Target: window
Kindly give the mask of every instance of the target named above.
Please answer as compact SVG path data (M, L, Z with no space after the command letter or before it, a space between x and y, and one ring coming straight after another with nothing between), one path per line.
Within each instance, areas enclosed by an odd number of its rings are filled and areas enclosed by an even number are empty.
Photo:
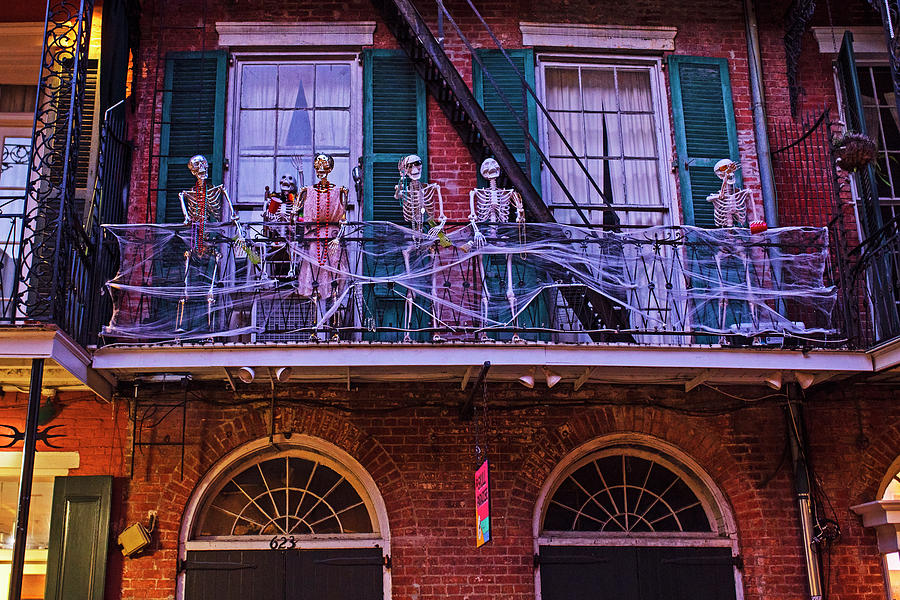
M315 182L312 166L314 154L327 153L335 158L335 168L329 179L338 185L349 188L351 163L355 166L359 153L360 135L354 112L358 108L356 63L346 60L311 59L283 61L239 60L236 68L235 98L232 116L232 189L235 206L245 221L259 220L265 186L275 189L276 182L284 173L296 177L299 185L309 185Z
M667 156L662 144L657 80L659 67L656 63L642 64L573 63L546 59L541 62L544 102L553 120L617 213L623 224L642 226L668 224L668 196L664 191L660 157ZM602 223L603 199L593 187L562 139L548 123L544 123L545 150L557 172L577 202L585 209L593 223ZM560 222L575 224L581 222L554 177L545 169L543 194Z
M900 214L900 120L898 116L889 66L859 66L857 70L867 132L878 144L878 159L876 165L876 180L882 217L885 222Z

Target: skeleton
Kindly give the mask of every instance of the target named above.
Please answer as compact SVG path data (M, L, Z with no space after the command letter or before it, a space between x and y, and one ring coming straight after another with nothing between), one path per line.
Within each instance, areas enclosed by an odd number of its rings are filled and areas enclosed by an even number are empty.
M178 304L176 319L176 332L184 332L184 315L189 283L189 272L192 258L198 261L209 259L214 260L210 286L207 293L207 326L212 328L212 310L215 302L214 291L217 282L222 254L215 246L210 246L205 231L206 222L222 222L222 207L227 206L233 222L238 227L238 236L235 242L250 256L251 252L246 243L235 211L223 185L208 187L207 182L209 170L209 163L203 155L195 155L189 161L187 166L196 179L196 183L193 189L180 192L179 197L185 225L191 225L191 246L184 254L185 263L184 272L184 293Z
M418 233L423 233L425 225L434 220L435 214L435 196L437 197L438 211L438 223L430 228L427 233L431 237L436 237L442 231L447 219L444 212L440 186L436 183L422 184L420 180L422 173L422 159L415 155L409 155L400 160L398 166L401 177L400 181L395 188L395 198L401 201L402 210L405 220L409 222L412 229Z
M314 168L318 182L300 190L296 203L303 207L302 219L306 229L306 258L301 264L298 279L298 290L301 296L310 297L318 312L320 308L320 301L323 297L330 296L333 304L339 294L342 281L336 272L347 266L342 264L341 242L346 230L346 214L349 192L347 188L337 186L328 180L328 176L333 170L334 160L331 156L320 154L315 157ZM322 311L316 315L321 322ZM330 287L330 294L322 291ZM328 312L334 314L334 306Z
M414 232L415 249L419 247L420 237L424 236L431 241L440 241L441 245L450 245L443 231L446 221L440 187L437 183L422 184L420 180L422 173L422 159L416 155L409 155L402 158L398 164L401 179L395 189L395 198L400 200L404 217ZM405 308L405 321L407 333L404 338L405 343L411 341L409 330L415 304L412 291L408 287ZM407 247L402 251L407 274L411 271L410 252L414 249ZM437 297L437 274L433 272L431 278L432 297ZM433 326L437 329L438 317L432 313ZM434 332L432 341L439 342L444 340ZM433 259L437 252L434 244L429 249ZM437 215L435 213L435 196L437 200ZM429 225L429 230L425 230L425 224ZM436 215L438 222L433 221Z
M300 201L295 178L290 175L284 174L279 181L279 191L273 193L266 185L264 200L263 221L275 225L266 229L267 237L283 243L274 243L267 249L265 260L272 263L267 268L273 271L272 275L276 277L286 277L292 280L296 275L296 262L290 252L290 246L295 237L295 229L292 225L299 219L302 220L302 212L303 206ZM267 269L262 268L262 277L268 277Z
M735 186L735 173L740 168L738 164L728 159L722 159L716 163L714 170L716 174L722 181L720 191L709 195L706 199L714 205L714 221L717 227L723 228L741 226L747 221L747 207L749 196L749 189L738 190Z
M482 163L480 171L483 177L489 181L490 188L478 188L471 190L469 195L470 205L470 213L469 218L474 235L473 243L475 248L479 248L485 245L486 239L477 226L477 221L496 223L509 221L510 207L514 206L516 210L516 223L524 224L524 207L520 196L515 189L501 189L497 187L497 180L501 174L500 166L494 158L488 158Z
M714 172L722 182L720 192L708 195L707 200L713 203L714 211L714 221L717 227L723 228L742 227L747 221L748 204L754 213L749 189L736 189L736 172L741 166L729 159L721 159L714 167ZM720 278L723 271L722 262L726 255L734 253L734 248L741 248L741 240L735 239L733 244L729 244L728 249L722 248L718 249L714 257ZM719 298L719 322L721 326L725 326L727 316L728 298ZM751 284L750 269L745 267L744 276L748 292L753 289ZM750 311L754 321L756 321L756 311L754 299L751 294L748 298ZM742 251L738 251L742 259L742 264L747 264L747 258ZM755 219L751 225L756 223Z
M470 225L473 231L473 240L466 247L483 248L486 244L486 239L477 226L477 222L498 223L509 221L511 206L516 208L516 221L520 230L520 244L524 242L524 230L525 216L523 203L517 191L513 189L501 189L497 187L497 180L501 174L500 166L494 158L488 158L482 164L480 170L482 176L489 181L490 188L476 188L470 191ZM516 298L513 287L512 254L506 254L506 295L513 320L517 320ZM483 320L487 323L490 295L487 283L485 266L482 261L481 269L482 305ZM482 340L489 339L486 333L482 332ZM513 341L520 341L518 334L514 334Z

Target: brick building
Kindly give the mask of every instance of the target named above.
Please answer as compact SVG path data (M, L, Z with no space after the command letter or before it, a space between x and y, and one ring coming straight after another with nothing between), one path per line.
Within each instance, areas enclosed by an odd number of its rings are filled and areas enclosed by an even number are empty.
M49 1L49 8L18 5L0 8L0 133L3 137L0 210L0 424L9 444L0 455L0 570L13 598L395 598L655 598L871 600L900 597L897 526L900 498L900 406L895 400L900 320L896 274L900 122L885 24L870 4L745 0L711 8L695 0L673 3L438 1L105 0L101 3ZM501 163L500 189L517 189L528 223L515 223L515 202L504 219L470 218L470 189L487 187L478 165L489 156ZM710 195L726 190L712 167L723 158L741 166L735 184L750 191L739 229L718 229ZM421 157L424 181L440 184L418 225L400 205L419 189L394 170L407 154ZM489 530L476 521L476 468L489 460ZM329 177L347 196L312 186L319 152L335 160ZM306 204L291 216L293 197L274 195L284 174L299 182ZM345 212L343 224L305 214L324 197ZM196 153L209 159L208 187L185 166ZM852 145L875 160L851 169ZM770 230L751 234L744 225L765 220Z

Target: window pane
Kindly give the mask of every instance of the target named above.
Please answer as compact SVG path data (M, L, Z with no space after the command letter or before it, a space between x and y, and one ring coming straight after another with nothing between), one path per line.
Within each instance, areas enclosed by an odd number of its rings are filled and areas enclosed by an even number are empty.
M316 152L349 152L350 131L350 113L346 111L327 110L323 111L317 110L315 114L315 144Z
M624 145L624 157L657 157L655 123L652 115L621 115L622 129L622 134Z
M627 188L628 204L652 206L659 206L661 202L658 177L658 160L625 160L624 165L625 180Z
M619 70L618 75L619 101L621 110L626 111L652 111L651 89L649 72L645 71L627 71Z
M246 108L265 108L274 107L276 102L277 70L276 66L260 65L245 65L242 70L241 95L241 107Z
M312 130L312 111L301 110L293 111L279 111L278 138L278 146L279 152L286 152L311 155L313 147Z
M575 110L581 110L581 104L578 68L547 68L546 73L547 105L548 109Z
M617 111L617 106L615 91L615 84L613 71L608 69L584 68L582 72L582 78L584 105L585 110L598 111Z
M311 65L291 65L279 67L279 108L311 108L314 104L314 86L315 68Z
M28 168L27 166L29 150L31 145L31 139L23 137L6 137L4 141L3 154L3 164L4 168L0 174L0 188L13 188L24 189L27 183Z
M238 168L238 201L245 204L258 201L261 207L265 186L272 188L276 183L273 171L274 165L271 157L241 157Z
M593 157L619 157L621 153L621 135L619 128L617 115L605 113L590 113L584 115L587 149L587 155Z
M321 107L350 107L350 69L348 65L317 65L316 70L316 106Z
M273 152L275 143L275 111L268 111L257 110L253 111L242 111L240 117L240 127L239 131L240 139L239 147L241 152Z
M578 156L583 156L585 150L583 130L583 119L581 113L554 113L552 116L563 135ZM571 154L555 131L551 129L549 132L550 148L549 154L552 156L570 156Z

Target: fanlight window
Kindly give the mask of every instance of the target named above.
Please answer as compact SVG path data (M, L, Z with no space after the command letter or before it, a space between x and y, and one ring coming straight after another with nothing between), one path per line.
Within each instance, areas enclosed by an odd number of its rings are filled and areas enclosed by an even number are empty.
M315 534L357 534L374 533L373 520L363 492L344 474L313 456L287 455L260 461L245 467L229 478L204 504L196 536L297 536Z
M545 512L543 527L544 531L561 531L611 533L694 532L713 532L714 528L700 499L683 478L653 456L626 452L591 458L578 464L561 482L553 494Z

